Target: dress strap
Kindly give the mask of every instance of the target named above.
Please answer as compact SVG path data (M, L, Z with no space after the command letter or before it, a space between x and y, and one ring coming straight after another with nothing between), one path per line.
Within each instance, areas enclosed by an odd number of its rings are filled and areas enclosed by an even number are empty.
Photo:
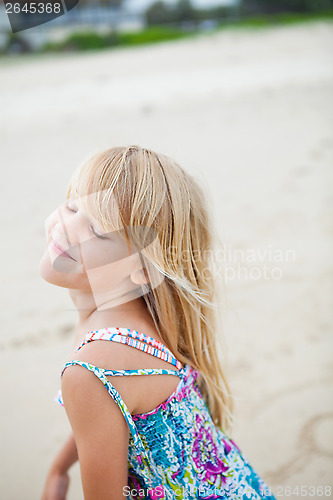
M173 375L177 376L182 379L185 377L185 368L181 368L180 370L158 369L148 369L148 368L132 370L119 370L101 369L105 376L111 375L114 376L120 376L125 375L123 376L140 375L152 375L156 374L157 375L164 374Z
M137 331L125 328L111 327L89 332L86 336L83 342L78 347L75 352L76 352L88 343L94 340L107 340L114 341L128 345L168 362L180 370L182 366L181 362L175 358L171 351L163 344L157 341L153 338Z
M185 379L189 373L190 367L187 365L179 370L159 369L154 369L146 368L148 369L126 370L115 370L100 368L98 368L100 372L106 376L121 376L144 375L158 375L162 374L173 375L177 376L182 379ZM61 389L60 388L54 398L55 402L63 406L64 406L63 402ZM65 365L64 370L67 365L69 366L72 364L69 362Z
M132 436L135 448L137 452L137 456L140 468L144 469L145 465L149 467L149 461L143 444L131 415L125 403L116 389L105 376L105 372L108 372L112 370L103 370L89 363L78 360L71 360L65 364L61 373L61 377L67 367L75 365L79 365L93 373L103 384L120 409L128 425Z

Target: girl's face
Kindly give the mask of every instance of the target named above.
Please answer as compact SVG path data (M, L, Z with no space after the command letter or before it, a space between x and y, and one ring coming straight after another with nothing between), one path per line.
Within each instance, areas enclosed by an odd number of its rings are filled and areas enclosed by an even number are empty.
M140 261L137 254L131 255L126 240L120 237L119 231L108 233L103 232L96 222L90 221L80 209L77 202L70 199L51 214L46 221L46 232L47 248L40 262L40 273L45 280L53 284L71 289L91 291L101 304L108 297L115 297L117 293L123 295L138 287L130 278L131 274L140 268Z

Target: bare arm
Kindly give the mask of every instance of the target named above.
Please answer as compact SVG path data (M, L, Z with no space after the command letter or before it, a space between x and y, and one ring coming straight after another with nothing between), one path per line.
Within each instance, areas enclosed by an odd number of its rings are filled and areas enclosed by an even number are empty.
M44 487L41 500L66 500L66 495L68 490L70 478L68 472L69 468L78 460L78 456L77 449L73 434L71 434L53 461L49 470Z
M76 444L74 439L73 432L71 434L57 455L52 463L51 468L53 470L55 470L61 473L67 472L72 465L78 460L78 456Z
M65 409L74 434L80 460L80 467L82 484L85 500L119 500L124 497L124 488L128 483L128 460L129 428L121 412L116 403L110 396L101 382L91 373L77 366L67 368L62 378L62 392Z

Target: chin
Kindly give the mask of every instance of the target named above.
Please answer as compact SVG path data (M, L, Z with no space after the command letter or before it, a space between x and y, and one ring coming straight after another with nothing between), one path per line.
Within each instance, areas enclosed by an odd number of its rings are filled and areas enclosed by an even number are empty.
M82 271L82 265L71 266L71 268L68 268L68 264L65 262L63 266L60 265L60 260L57 264L58 269L54 269L54 263L51 262L48 252L45 252L40 262L39 267L39 272L41 277L47 282L51 284L65 288L72 289L86 289L89 285L89 281L86 274L78 271Z

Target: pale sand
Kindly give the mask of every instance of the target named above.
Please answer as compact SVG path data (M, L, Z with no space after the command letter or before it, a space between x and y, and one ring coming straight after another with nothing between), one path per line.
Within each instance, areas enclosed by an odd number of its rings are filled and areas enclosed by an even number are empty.
M60 383L60 371L73 345L72 328L77 318L66 292L44 283L38 275L38 262L44 250L44 219L63 199L65 186L74 168L90 153L108 146L136 143L168 154L196 176L210 189L219 232L227 248L257 251L255 262L239 262L254 274L228 280L228 312L225 329L229 344L231 383L238 400L234 438L257 471L278 492L276 487L333 485L332 378L332 304L332 172L333 131L332 108L333 94L332 25L323 23L256 31L232 31L199 38L141 48L2 63L0 85L2 180L1 200L5 210L1 212L3 315L1 337L1 498L8 500L38 500L50 462L70 431L65 411L53 401ZM266 249L293 250L296 256L282 263L260 259L258 252ZM78 464L73 469L69 500L82 499ZM265 265L281 274L280 280L262 276Z

